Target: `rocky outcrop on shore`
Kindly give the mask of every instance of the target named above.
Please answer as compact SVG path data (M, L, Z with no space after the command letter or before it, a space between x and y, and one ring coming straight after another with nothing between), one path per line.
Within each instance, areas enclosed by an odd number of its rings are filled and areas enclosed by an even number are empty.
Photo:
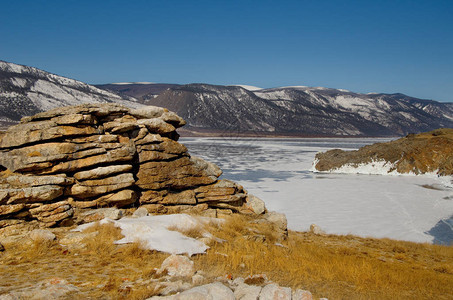
M453 129L444 128L425 133L417 134L411 134L403 138L393 141L364 146L358 150L352 151L345 151L338 149L331 150L326 152L317 154L315 160L314 167L316 171L329 172L341 172L350 169L362 169L371 174L396 173L411 173L416 174L435 173L439 175L453 175Z
M88 215L88 221L104 218L102 214L89 214L91 210L99 207L136 208L141 206L151 213L175 213L193 210L211 216L236 212L251 214L264 212L262 203L254 197L250 197L242 186L231 181L218 178L223 173L216 165L190 155L186 147L178 142L177 129L186 122L174 113L163 108L151 106L139 109L132 109L114 104L86 104L81 106L64 107L23 118L20 124L10 127L0 139L0 229L26 222L34 222L42 227L48 227L83 222Z

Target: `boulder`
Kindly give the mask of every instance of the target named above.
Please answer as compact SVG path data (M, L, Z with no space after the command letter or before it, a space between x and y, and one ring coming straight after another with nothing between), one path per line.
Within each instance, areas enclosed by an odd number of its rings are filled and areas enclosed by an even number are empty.
M292 300L313 300L313 297L310 291L298 289L294 291L293 290L292 296Z
M182 292L186 290L188 290L193 287L190 283L182 281L183 280L179 280L175 281L167 281L157 284L155 288L159 290L159 294L165 296Z
M188 257L180 255L171 255L162 262L160 269L159 267L158 273L162 273L162 272L166 271L169 276L188 277L192 277L195 272L194 267L194 263Z
M54 235L51 231L44 229L36 229L32 231L31 231L28 236L32 241L39 242L50 242L55 240L56 238L55 233Z
M263 287L260 293L259 298L261 300L276 300L274 299L283 300L291 300L292 296L291 288L285 287L281 287L278 285L273 283L267 285Z
M235 289L234 293L235 299L242 300L254 300L259 299L260 294L262 289L262 287L253 285L241 284L239 284Z
M282 213L273 212L269 212L266 217L267 220L272 223L276 225L277 228L283 231L287 231L287 221L286 216Z
M130 114L135 117L141 119L146 119L157 118L163 115L163 113L169 111L166 109L161 107L153 106L147 106L138 109L134 109L130 110Z
M317 235L326 235L326 232L319 227L319 226L315 224L311 224L310 227L310 232Z
M140 207L136 210L135 210L132 216L136 218L147 216L148 216L148 210L144 207Z
M264 201L254 195L248 194L249 195L245 198L245 202L243 208L243 209L247 211L247 210L254 214L258 215L262 214L266 212L266 209Z
M87 223L99 221L105 218L108 218L113 220L117 220L123 217L123 212L119 209L115 207L110 207L112 208L107 208L89 209L78 212L76 216L76 223Z
M221 283L216 282L214 283L208 284L196 287L185 291L175 295L162 297L156 296L148 298L153 300L156 299L189 300L210 300L214 299L219 300L235 300L235 296L231 289L227 287Z
M75 296L74 294L80 291L75 285L69 284L65 279L59 278L54 277L43 281L39 283L32 287L27 288L17 289L6 294L6 297L11 297L3 299L67 299L69 295Z

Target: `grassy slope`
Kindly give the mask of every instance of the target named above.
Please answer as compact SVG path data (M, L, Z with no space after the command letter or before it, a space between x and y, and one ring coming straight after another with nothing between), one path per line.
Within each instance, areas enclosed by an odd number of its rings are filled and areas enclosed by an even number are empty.
M357 165L363 163L367 163L383 160L387 162L394 163L396 170L400 173L407 173L412 172L416 174L430 172L437 172L441 175L453 175L453 129L445 128L415 135L409 135L403 138L393 141L364 146L358 150L350 151L345 151L336 149L317 154L316 157L319 161L315 167L320 171L326 171L341 167L346 164Z
M203 270L209 283L219 276L240 277L256 274L266 274L269 279L282 285L310 290L315 296L333 299L453 299L453 247L431 245L381 239L361 238L353 236L322 236L301 232L290 232L287 240L276 246L275 230L267 225L252 224L245 217L235 216L220 228L210 227L209 231L227 242L211 244L207 254L192 257L197 270ZM147 279L158 278L154 271L168 255L152 251L141 250L138 244L115 246L112 241L121 237L118 229L104 225L97 228L101 233L94 238L86 240L87 248L80 250L67 251L56 243L37 243L26 245L22 243L8 246L6 251L0 254L0 274L9 274L0 278L0 293L26 286L31 286L42 280L56 276L66 279L82 291L76 297L142 299L159 292L159 288L156 283L146 283ZM267 238L264 242L245 237L258 234ZM186 233L196 237L201 233L193 230Z

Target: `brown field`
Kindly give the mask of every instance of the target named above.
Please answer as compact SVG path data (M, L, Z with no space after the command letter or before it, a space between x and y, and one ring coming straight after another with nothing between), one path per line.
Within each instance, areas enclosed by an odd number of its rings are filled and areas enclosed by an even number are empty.
M277 236L271 225L253 224L245 216L233 216L221 227L208 227L209 232L226 242L212 242L207 254L192 256L197 270L203 270L207 282L212 282L218 276L233 278L265 273L269 279L282 285L309 290L317 297L326 297L330 299L453 299L453 247L421 244L383 239L360 238L355 236L320 236L305 232L290 232L287 240L276 244ZM101 232L96 236L85 240L86 248L69 251L57 243L36 242L31 244L21 243L5 245L6 251L0 253L0 293L34 285L38 282L53 277L63 278L80 289L79 293L69 298L114 299L142 299L159 293L159 284L149 279L159 278L155 270L169 254L142 250L139 243L121 246L113 245L113 241L121 237L120 230L110 225L101 225L88 230ZM200 230L191 230L186 234L196 237L200 236ZM254 236L265 237L265 242L260 238L254 240Z

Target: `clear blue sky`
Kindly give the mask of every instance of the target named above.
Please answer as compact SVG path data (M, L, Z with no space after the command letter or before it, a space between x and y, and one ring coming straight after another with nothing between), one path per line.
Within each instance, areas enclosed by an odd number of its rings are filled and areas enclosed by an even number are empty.
M397 0L353 1L245 1L94 1L48 0L20 1L0 0L0 60L33 66L54 73L90 83L98 83L142 81L176 83L248 84L263 87L295 85L321 86L346 89L357 92L400 92L416 97L453 102L453 0L439 1L401 1Z

